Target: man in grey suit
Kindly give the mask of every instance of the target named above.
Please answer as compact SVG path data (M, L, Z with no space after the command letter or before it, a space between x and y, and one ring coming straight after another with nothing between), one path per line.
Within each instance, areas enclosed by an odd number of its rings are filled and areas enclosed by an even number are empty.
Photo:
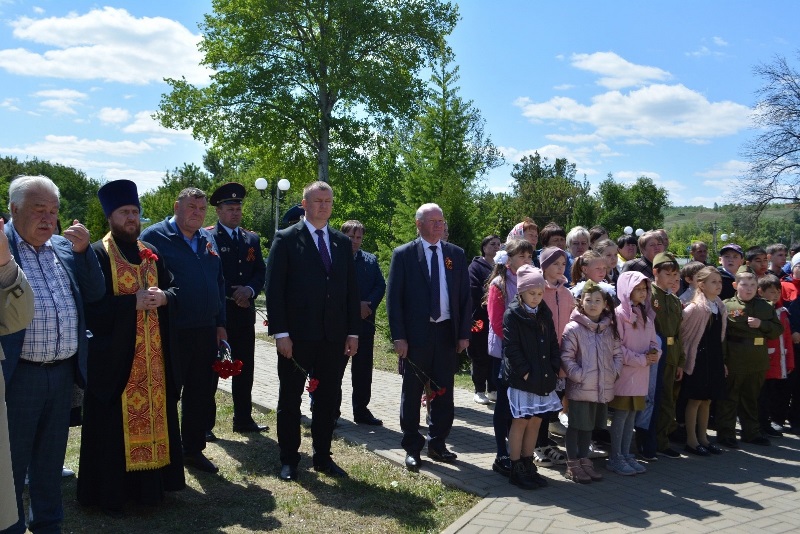
M358 334L361 328L360 300L350 238L328 226L333 200L333 191L327 183L319 181L305 186L302 203L305 213L305 219L275 235L267 262L266 302L269 320L269 333L275 337L276 347L279 354L278 373L280 384L277 414L277 431L281 462L280 479L296 480L299 460L300 430L300 407L306 376L300 368L310 373L319 382L314 394L314 405L312 417L313 461L314 469L332 476L347 477L347 473L333 462L330 449L333 430L341 399L341 382L348 359L358 351Z
M406 452L406 467L412 471L418 470L421 463L420 452L426 440L419 432L419 402L425 386L442 393L430 401L430 423L428 433L428 455L433 461L454 462L457 456L446 448L445 441L452 427L454 414L453 393L454 375L457 370L458 354L468 347L471 334L471 302L468 267L464 251L455 245L442 241L445 221L441 208L435 204L423 204L417 211L415 217L419 238L397 248L393 252L389 274L387 300L388 319L395 350L401 360L403 378L400 421L403 434L402 445Z

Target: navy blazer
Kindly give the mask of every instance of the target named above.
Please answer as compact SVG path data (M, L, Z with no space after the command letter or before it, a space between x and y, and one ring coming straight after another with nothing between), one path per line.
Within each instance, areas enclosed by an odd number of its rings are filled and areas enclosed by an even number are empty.
M206 228L215 241L220 255L225 283L225 289L226 297L231 297L234 291L231 286L247 286L253 289L254 297L264 290L266 267L261 250L259 236L253 232L248 231L240 227L241 243L237 254L234 244L227 229L218 222L217 224ZM250 306L254 310L253 298Z
M388 281L387 310L392 340L405 339L410 346L422 346L433 342L428 338L430 317L430 275L422 240L418 238L393 250ZM472 308L467 260L463 250L457 246L447 242L441 242L445 265L445 279L447 284L454 339L471 339Z
M386 283L375 255L360 249L354 255L360 298L361 302L370 302L370 308L373 313L362 321L361 335L368 337L374 336L375 332L375 312L383 298L386 290Z
M78 313L78 356L76 381L80 387L85 387L87 374L88 340L84 310L84 303L98 302L105 294L105 279L97 257L90 245L84 253L73 253L71 241L59 235L53 235L50 240L55 254L67 272ZM6 382L9 383L19 360L26 330L0 337L6 359L2 361L2 367ZM8 238L11 252L15 259L19 257L17 244L13 230L13 220L5 225L5 232Z
M320 253L310 232L302 220L296 224L276 233L267 260L266 302L269 321L269 334L288 333L292 340L344 342L348 335L359 335L361 326L359 294L350 238L328 226L332 264L330 275L326 272Z

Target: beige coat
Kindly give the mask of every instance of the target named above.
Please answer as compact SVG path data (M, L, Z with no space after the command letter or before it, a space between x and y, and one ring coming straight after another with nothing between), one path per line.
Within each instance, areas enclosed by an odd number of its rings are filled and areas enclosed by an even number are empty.
M34 302L33 293L23 272L13 259L7 265L0 267L0 335L6 335L26 328L31 322L34 312ZM18 518L16 496L13 483L7 415L5 400L5 381L0 367L0 530L8 527L17 522ZM0 348L0 359L5 359L1 348ZM9 280L13 281L9 284L2 283Z

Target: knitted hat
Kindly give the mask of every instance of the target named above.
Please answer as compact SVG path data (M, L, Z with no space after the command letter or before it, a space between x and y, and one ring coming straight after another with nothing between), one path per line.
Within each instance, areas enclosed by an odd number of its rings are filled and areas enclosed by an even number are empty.
M797 252L791 259L791 266L792 270L799 262L800 264L800 252Z
M132 181L123 179L108 182L99 189L97 194L101 204L104 214L108 217L117 209L123 206L131 205L135 206L141 211L136 184Z
M544 288L545 282L543 275L542 270L533 266L533 265L528 264L522 266L517 269L517 290L519 294L530 289L538 287Z
M566 262L567 256L565 251L557 247L547 247L542 249L539 256L540 265L542 270L546 269L560 257L563 257Z

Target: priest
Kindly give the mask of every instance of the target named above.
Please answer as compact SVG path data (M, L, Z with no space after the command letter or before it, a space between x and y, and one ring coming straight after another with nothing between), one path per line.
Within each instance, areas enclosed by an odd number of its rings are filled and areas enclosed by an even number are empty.
M125 501L132 500L145 504L156 504L162 501L164 492L184 489L185 483L177 410L179 385L176 380L180 375L170 357L168 309L174 308L175 298L170 275L156 249L140 240L140 204L135 183L127 179L107 182L97 193L111 231L92 245L106 277L106 294L100 302L86 306L85 311L90 338L77 493L80 504L98 506L112 516L122 515Z

